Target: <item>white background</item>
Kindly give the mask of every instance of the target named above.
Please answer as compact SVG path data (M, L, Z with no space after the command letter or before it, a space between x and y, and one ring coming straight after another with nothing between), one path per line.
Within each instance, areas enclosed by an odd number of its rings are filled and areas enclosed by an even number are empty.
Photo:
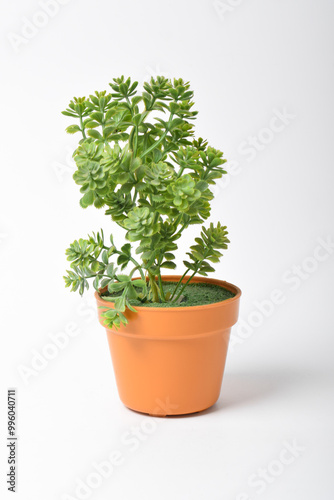
M101 463L118 449L122 459L109 478L104 478L99 486L85 493L88 499L188 500L333 499L333 399L332 394L334 245L320 249L318 240L333 241L333 171L332 148L333 126L333 2L329 0L226 0L221 2L185 0L64 1L44 16L40 1L20 0L1 4L1 206L0 229L1 286L1 498L14 498L6 490L6 388L18 388L18 500L43 500L85 498L74 492L79 481L94 480L94 462ZM62 277L67 266L63 251L71 241L103 226L107 234L112 230L118 243L125 237L95 208L84 211L78 206L79 192L71 177L74 168L70 157L77 140L63 131L72 121L60 114L71 98L106 89L112 78L123 74L141 82L153 75L179 76L191 81L199 114L195 133L225 152L232 170L216 192L211 219L228 225L231 244L214 276L236 283L243 291L239 326L235 327L220 400L213 408L197 416L156 420L127 410L119 401L104 331L96 320L92 292L83 299L64 288ZM33 358L51 343L50 334L72 330L76 333L56 356L24 379L21 367L32 369ZM198 231L195 226L182 241L178 271L182 272L182 257ZM263 489L248 480L262 468L269 471ZM273 292L280 289L280 304L269 305ZM294 455L284 451L287 442L299 446ZM259 302L267 306L267 317L259 311ZM140 437L132 439L137 426L141 427ZM284 121L273 118L283 112ZM256 138L257 148L248 144Z

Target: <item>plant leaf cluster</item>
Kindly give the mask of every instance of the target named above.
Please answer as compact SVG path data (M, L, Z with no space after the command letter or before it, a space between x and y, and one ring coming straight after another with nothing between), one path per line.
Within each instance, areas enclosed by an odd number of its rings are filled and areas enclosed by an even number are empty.
M210 263L217 263L228 243L226 227L219 224L202 227L201 235L188 253L190 260L184 262L186 270L182 278L187 277L186 283L179 282L173 295L166 297L163 290L162 269L175 269L175 251L178 247L177 242L184 230L192 224L202 224L210 217L210 203L214 196L210 188L225 173L223 153L209 146L205 139L194 139L194 123L197 113L194 109L193 94L189 83L179 79L171 80L161 76L144 83L142 91L138 91L138 83L122 77L113 79L110 85L110 92L96 92L88 97L73 98L63 114L76 119L76 123L66 127L69 134L80 134L79 143L73 154L77 169L73 176L81 191L80 204L84 209L92 205L103 210L108 217L125 230L128 242L118 250L115 246L111 235L109 244L105 244L103 231L73 242L66 252L71 268L65 277L65 284L82 295L92 279L96 291L106 287L111 296L105 298L114 302L114 308L105 313L106 326L116 328L127 322L124 312L127 308L131 309L131 299L158 302L179 300L186 285L196 273L206 276L214 270ZM136 273L141 277L133 281ZM127 274L121 272L126 268Z

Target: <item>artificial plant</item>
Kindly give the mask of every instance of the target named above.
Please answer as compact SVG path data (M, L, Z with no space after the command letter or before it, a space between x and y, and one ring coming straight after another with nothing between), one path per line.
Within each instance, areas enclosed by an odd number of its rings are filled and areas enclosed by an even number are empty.
M91 205L105 209L105 214L126 231L126 238L129 242L118 249L111 234L110 243L105 241L103 231L94 233L87 238L74 241L66 251L71 269L64 278L67 286L82 293L89 287L88 279L92 278L95 290L107 287L110 295L103 298L114 302L114 307L105 313L106 325L116 327L128 323L124 314L126 307L132 310L131 299L155 302L180 301L185 287L197 273L205 276L214 270L210 263L217 263L228 243L226 226L211 223L206 229L203 225L200 235L188 252L189 260L184 261L185 271L172 293L165 294L163 286L162 269L176 269L174 252L178 247L176 242L190 224L201 224L210 216L210 201L214 197L209 187L226 172L222 166L225 162L222 152L209 146L205 140L193 138L193 121L198 113L193 110L193 93L188 82L178 79L170 80L164 77L153 78L143 85L143 91L137 92L138 83L122 77L113 79L110 93L104 91L85 97L73 99L63 114L77 119L78 123L67 128L68 133L80 133L82 137L73 155L77 168L73 176L82 194L80 204L84 209ZM125 275L122 270L131 266L131 270ZM132 243L137 243L134 258ZM134 281L136 272L140 277Z

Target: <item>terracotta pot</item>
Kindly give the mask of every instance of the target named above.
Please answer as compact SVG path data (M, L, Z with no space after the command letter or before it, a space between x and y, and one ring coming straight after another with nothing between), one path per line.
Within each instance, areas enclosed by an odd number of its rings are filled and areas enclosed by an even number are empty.
M194 277L192 283L204 282L221 286L233 292L235 296L224 301L207 305L170 308L146 307L136 307L137 313L127 310L125 314L129 322L126 326L122 326L118 331L106 329L120 399L127 407L140 412L161 416L185 414L201 411L213 405L217 400L220 393L231 327L237 322L241 290L235 286L221 280L198 277ZM102 312L112 307L112 303L105 301L95 292L100 322L103 326ZM178 281L179 276L164 276L163 281Z

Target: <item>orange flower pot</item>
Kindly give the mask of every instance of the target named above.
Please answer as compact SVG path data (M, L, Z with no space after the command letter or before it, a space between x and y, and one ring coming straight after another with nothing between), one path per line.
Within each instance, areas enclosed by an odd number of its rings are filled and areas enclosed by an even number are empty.
M217 401L220 393L231 328L237 322L241 290L235 286L222 280L194 277L192 283L203 282L221 286L233 292L235 296L224 301L207 305L169 308L147 307L136 307L137 313L127 310L125 314L129 322L125 328L122 324L118 331L106 329L120 399L128 408L141 412L159 416L187 414L207 409ZM102 312L112 307L112 303L105 301L95 292L100 323L104 326ZM164 276L163 281L178 281L180 276Z

